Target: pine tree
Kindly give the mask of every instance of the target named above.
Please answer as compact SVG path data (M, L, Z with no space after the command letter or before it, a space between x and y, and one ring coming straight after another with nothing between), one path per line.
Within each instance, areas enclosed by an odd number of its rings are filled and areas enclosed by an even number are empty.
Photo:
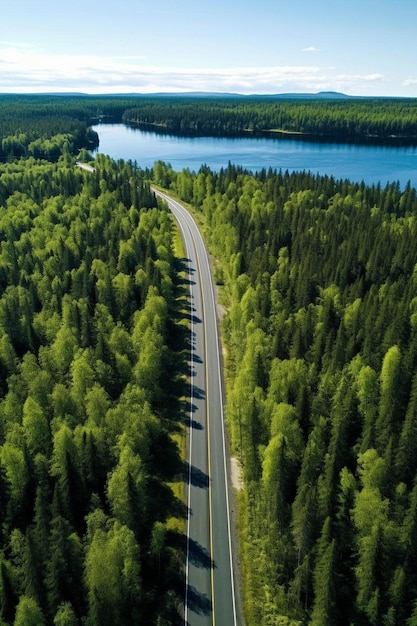
M82 550L81 543L78 537L73 531L69 523L61 516L52 518L50 537L50 554L47 564L45 579L49 611L51 616L55 615L59 606L63 602L70 602L79 615L83 614L85 597L83 585L82 566Z
M13 621L17 604L19 599L19 593L15 581L15 576L12 568L10 564L2 558L0 562L0 617L5 623L9 624Z
M337 617L337 608L335 605L335 579L334 575L335 559L335 552L336 546L335 539L331 537L331 521L328 517L323 526L321 536L318 543L316 563L314 571L314 600L310 623L313 626L332 626L338 622Z
M393 346L385 353L381 371L381 395L379 407L379 414L376 423L376 439L379 451L383 453L389 441L390 437L397 434L397 424L398 420L397 416L401 411L401 390L402 384L401 373L401 353L398 346Z
M14 626L45 626L46 622L41 609L33 598L25 596L21 596L16 610L16 614L14 622Z

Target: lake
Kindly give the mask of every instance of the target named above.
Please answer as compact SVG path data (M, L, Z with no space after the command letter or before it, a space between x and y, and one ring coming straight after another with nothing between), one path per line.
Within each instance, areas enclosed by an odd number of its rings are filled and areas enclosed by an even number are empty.
M347 179L357 182L363 181L369 185L380 182L383 187L386 183L398 182L403 189L409 180L417 189L417 147L400 147L308 142L292 139L281 139L246 137L241 138L197 137L176 136L150 131L146 131L122 124L100 124L93 127L99 135L100 143L98 152L110 155L114 159L119 159L136 161L139 167L152 167L156 160L162 160L170 164L176 172L186 168L197 172L202 165L206 165L216 172L230 162L256 172L264 168L282 169L290 172L303 170L322 175L331 175L338 179Z

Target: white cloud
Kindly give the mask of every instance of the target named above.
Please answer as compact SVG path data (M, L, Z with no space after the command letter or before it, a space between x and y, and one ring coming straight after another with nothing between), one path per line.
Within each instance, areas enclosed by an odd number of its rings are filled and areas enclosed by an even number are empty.
M365 91L365 94L371 85L384 83L385 79L384 75L379 73L375 73L373 74L338 74L333 77L333 89L355 95L359 95Z
M417 78L409 78L405 80L404 80L402 84L407 87L412 86L413 86L417 85Z
M384 76L381 74L374 73L376 74L367 74L363 75L357 74L340 74L336 76L337 79L348 82L365 81L367 82L382 81L384 80Z
M318 52L318 48L317 48L313 46L309 46L302 49L303 52L309 52L307 53L314 52Z
M0 43L0 91L19 93L50 91L82 91L88 93L124 93L129 92L148 93L157 92L206 91L248 93L312 92L334 90L357 93L364 84L383 81L382 74L362 75L336 74L335 68L306 65L299 66L291 65L284 66L238 67L192 69L181 67L161 67L145 64L145 57L135 56L106 57L95 55L52 55L38 52L26 46L7 45L2 47Z

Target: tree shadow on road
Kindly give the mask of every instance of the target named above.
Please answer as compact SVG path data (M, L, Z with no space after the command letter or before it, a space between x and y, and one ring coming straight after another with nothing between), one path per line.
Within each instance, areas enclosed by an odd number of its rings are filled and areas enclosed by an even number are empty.
M199 387L195 385L191 385L191 393L192 397L197 399L200 400L204 400L206 396L205 393L204 389L202 389Z
M170 316L167 329L167 339L168 349L161 387L162 393L155 410L167 430L167 436L157 436L151 451L155 458L153 470L160 480L176 484L174 490L176 497L160 488L154 492L154 506L162 511L157 521L170 520L164 547L160 556L161 564L159 568L159 556L151 566L155 569L151 580L156 580L162 594L171 594L178 609L177 618L184 606L185 575L187 552L190 564L196 568L209 570L215 566L208 551L201 545L187 536L186 529L188 508L185 499L186 488L190 483L194 488L207 490L209 486L209 476L196 466L190 467L184 456L185 446L184 433L193 429L201 431L205 428L198 420L200 405L206 398L206 391L194 383L195 368L204 362L195 350L197 337L192 328L192 324L200 324L190 291L190 285L194 284L195 269L190 266L189 259L180 259L177 263L177 272L170 304ZM188 609L201 616L211 615L212 610L211 599L189 584L187 596ZM184 500L181 493L183 488ZM173 618L172 624L177 623Z
M209 476L204 472L195 466L191 466L190 470L188 474L187 482L191 481L191 485L204 489L208 489L209 485Z
M188 600L188 609L199 615L206 616L211 614L212 610L212 604L210 599L204 594L202 594L196 590L193 586L189 585L187 594Z
M215 565L208 551L200 544L191 538L189 540L189 562L196 567L204 569L211 569L215 567Z

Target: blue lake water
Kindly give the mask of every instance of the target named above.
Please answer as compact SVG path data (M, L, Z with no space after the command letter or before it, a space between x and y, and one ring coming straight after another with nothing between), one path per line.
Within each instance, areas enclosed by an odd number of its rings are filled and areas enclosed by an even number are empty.
M202 165L206 165L216 172L230 162L253 171L270 168L292 171L309 171L315 174L331 175L338 179L348 179L355 182L363 181L370 185L380 182L383 187L386 183L399 182L402 189L410 181L413 187L417 187L417 147L362 146L349 144L319 143L287 139L245 137L240 138L182 137L137 129L123 124L102 124L92 127L98 132L100 140L99 152L109 155L116 160L120 159L136 161L139 167L152 167L156 160L162 160L170 164L176 172L186 168L197 172Z

